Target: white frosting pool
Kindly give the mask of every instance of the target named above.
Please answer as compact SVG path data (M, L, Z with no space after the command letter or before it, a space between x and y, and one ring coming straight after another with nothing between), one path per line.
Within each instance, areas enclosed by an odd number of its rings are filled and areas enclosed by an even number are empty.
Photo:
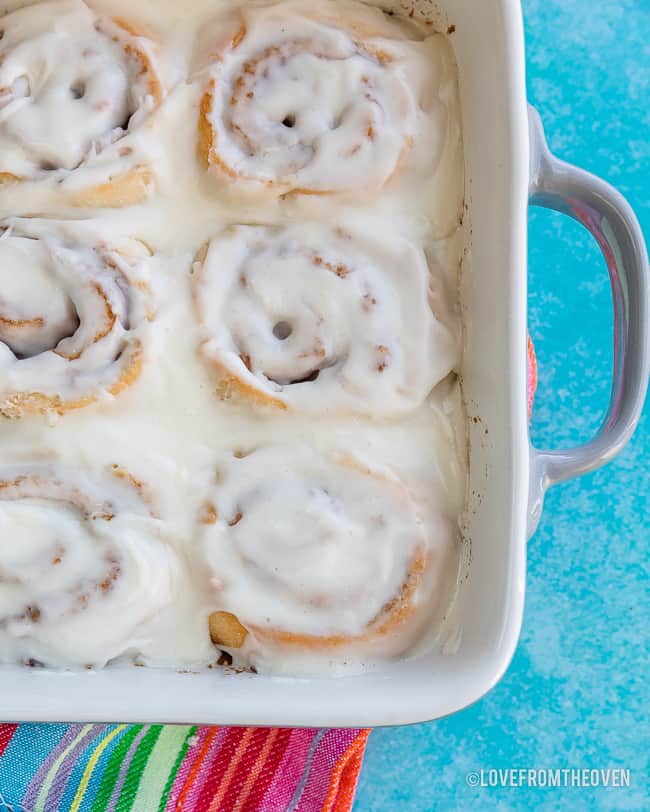
M453 631L452 602L460 559L458 521L466 496L466 439L459 385L447 371L460 369L460 325L456 299L460 259L463 170L455 65L446 37L346 3L287 3L279 14L292 16L292 34L349 40L369 33L395 57L386 93L398 79L407 85L411 113L396 123L393 101L370 110L413 141L392 171L393 140L354 167L318 165L332 187L327 195L276 194L218 177L197 155L201 100L216 68L209 58L243 3L198 0L186 8L169 0L103 0L92 7L101 15L125 19L152 43L166 95L128 134L61 179L40 171L31 180L0 185L0 216L7 238L0 241L0 378L4 394L21 387L88 403L0 420L0 480L20 474L60 480L75 493L115 504L115 519L97 524L64 499L0 497L0 661L36 661L63 667L101 666L115 659L159 666L199 667L215 663L222 652L209 640L208 617L215 611L233 612L250 630L244 647L227 648L237 665L281 673L343 672L404 655L424 636L434 646ZM71 361L54 351L73 333L82 312L92 324L98 303L79 304L72 281L81 268L104 279L115 312L108 332ZM70 188L106 183L135 162L144 161L153 175L148 197L139 206L85 209L68 197ZM417 550L427 569L412 592L414 612L390 630L361 639L404 585ZM288 236L333 267L319 282L306 281L304 256L283 267L277 241ZM125 340L138 341L138 368L119 389L110 372ZM270 626L317 638L345 636L345 644L296 646L258 632ZM316 88L324 87L337 110L349 78L323 68L318 58ZM80 608L70 596L84 582L102 584L106 560L120 562L109 585ZM214 367L215 354L249 386L231 398ZM252 20L246 59L273 33ZM104 255L127 262L128 281L97 264ZM65 577L58 575L57 544L71 548ZM55 106L43 105L45 130L60 128ZM363 310L364 294L379 290L377 317ZM313 381L314 362L303 353L320 353L320 340L328 358ZM246 499L252 499L251 516L229 526ZM285 114L274 97L263 105L264 116ZM44 320L16 336L18 318ZM239 286L242 271L253 280L252 297ZM342 279L346 239L353 273ZM272 330L286 321L293 334L280 339ZM265 405L260 393L278 398L283 408ZM133 152L122 157L114 150L126 139ZM262 241L249 258L249 232ZM73 147L57 134L60 156ZM115 491L114 471L127 472ZM348 174L357 193L343 190ZM294 77L311 70L309 57ZM284 77L273 93L287 94ZM359 468L339 467L349 457ZM285 170L285 157L271 171ZM199 288L209 268L207 290Z

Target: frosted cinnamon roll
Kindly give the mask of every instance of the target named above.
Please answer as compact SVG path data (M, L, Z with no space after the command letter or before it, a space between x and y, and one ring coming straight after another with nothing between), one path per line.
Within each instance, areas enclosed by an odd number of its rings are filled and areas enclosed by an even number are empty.
M447 46L442 36L425 39L419 30L360 3L336 2L312 3L299 1L239 9L231 22L220 26L229 33L215 37L209 48L199 118L199 158L215 177L239 192L318 195L338 193L365 197L381 189L415 154L425 152L429 172L437 165L446 142L457 135L447 118L447 101L438 91L450 81L445 65Z
M388 470L374 469L347 453L325 458L308 447L276 447L255 451L220 468L219 483L202 516L204 549L211 569L215 610L208 619L212 641L240 661L271 668L286 656L305 654L335 658L365 656L384 658L403 652L412 645L437 600L443 566L453 538L451 523L441 515L434 515Z
M153 317L151 292L147 280L147 249L136 240L121 241L117 245L80 243L74 235L48 225L18 221L0 226L0 414L14 419L30 413L62 413L87 406L100 398L115 396L138 379L143 363L148 320Z
M154 43L127 21L99 16L83 0L53 0L29 5L0 18L0 183L49 180L62 183L71 204L84 206L121 207L145 200L153 184L153 172L145 159L139 158L132 137L163 99L163 88L156 64Z
M116 465L96 481L87 481L68 469L47 467L19 468L0 467L0 649L3 661L20 660L58 666L102 666L119 655L145 652L152 632L148 626L172 599L179 565L170 546L164 541L143 484Z
M457 358L457 341L452 330L450 312L442 286L429 271L423 252L398 238L371 241L346 230L303 224L289 227L233 226L205 246L193 268L195 298L204 335L201 349L217 380L217 393L222 399L311 412L346 412L385 415L401 414L421 404L434 385L450 371Z

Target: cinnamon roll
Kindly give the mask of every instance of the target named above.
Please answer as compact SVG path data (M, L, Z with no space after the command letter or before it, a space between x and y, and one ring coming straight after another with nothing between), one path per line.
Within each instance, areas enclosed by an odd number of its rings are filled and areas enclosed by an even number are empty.
M233 226L205 246L193 268L195 297L204 335L201 350L217 378L217 392L222 399L310 412L343 412L390 416L416 408L457 361L458 341L452 328L451 307L438 275L430 273L423 252L398 238L370 240L352 232L319 225L300 224L285 227Z
M244 663L282 663L282 655L322 655L326 657L390 657L406 650L416 639L439 597L441 574L453 537L451 523L441 514L435 515L389 470L373 469L348 453L326 457L307 447L276 447L253 451L222 466L212 502L213 515L203 515L203 545L211 569L215 609L208 619L212 641Z
M460 140L447 112L453 98L454 78L446 66L448 47L442 35L427 38L416 28L357 2L313 3L301 1L238 9L232 21L220 25L228 34L214 37L208 50L199 118L198 157L212 175L237 192L316 195L340 194L365 197L382 189L403 166L418 164L433 172L449 139Z
M16 468L0 467L0 649L3 662L13 659L59 666L102 666L119 655L146 653L155 617L172 602L179 566L171 547L165 542L142 483L116 465L96 481L86 481L70 469L46 467Z
M48 180L61 183L72 206L121 207L145 200L153 184L152 169L136 148L134 135L163 99L163 87L156 64L155 44L126 20L106 18L95 13L83 0L49 0L24 7L0 18L0 183Z
M143 364L147 323L153 317L151 292L147 280L147 249L136 240L122 241L115 245L78 243L74 235L50 225L16 221L0 226L0 414L14 419L30 413L62 413L84 407L103 397L115 396L137 380Z

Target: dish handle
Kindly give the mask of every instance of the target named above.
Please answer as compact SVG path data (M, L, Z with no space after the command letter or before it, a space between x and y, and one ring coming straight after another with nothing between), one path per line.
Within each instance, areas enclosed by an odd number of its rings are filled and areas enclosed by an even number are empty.
M620 452L630 438L640 418L648 383L650 364L650 304L648 256L641 229L634 212L622 195L602 179L556 158L547 145L540 116L534 107L529 107L529 121L531 156L530 204L547 208L569 215L587 228L596 240L606 261L612 288L614 312L614 344L613 375L609 407L595 436L588 443L564 450L539 450L531 445L531 457L528 536L532 536L538 524L546 490L554 484L589 472L607 463Z

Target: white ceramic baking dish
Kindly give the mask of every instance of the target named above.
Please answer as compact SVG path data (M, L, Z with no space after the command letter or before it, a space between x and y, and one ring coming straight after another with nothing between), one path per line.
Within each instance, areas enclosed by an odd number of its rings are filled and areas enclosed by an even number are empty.
M12 667L0 668L0 716L7 720L155 721L289 726L372 726L416 722L446 715L473 703L496 684L508 666L518 640L524 603L526 542L536 525L547 485L588 471L610 459L629 438L640 414L648 376L648 278L647 257L638 225L626 202L607 184L552 158L545 147L538 118L526 105L522 15L518 0L445 0L434 5L428 0L414 0L416 12L434 16L439 25L456 27L452 37L460 70L466 159L467 247L463 278L466 337L463 384L470 420L471 469L467 535L471 558L461 600L462 643L454 654L431 653L366 675L334 679L290 679L214 670L194 674L119 666L99 672L70 673ZM526 400L526 273L527 207L531 201L568 212L592 230L608 261L615 303L615 364L611 405L597 438L585 447L565 452L539 452L529 445Z

